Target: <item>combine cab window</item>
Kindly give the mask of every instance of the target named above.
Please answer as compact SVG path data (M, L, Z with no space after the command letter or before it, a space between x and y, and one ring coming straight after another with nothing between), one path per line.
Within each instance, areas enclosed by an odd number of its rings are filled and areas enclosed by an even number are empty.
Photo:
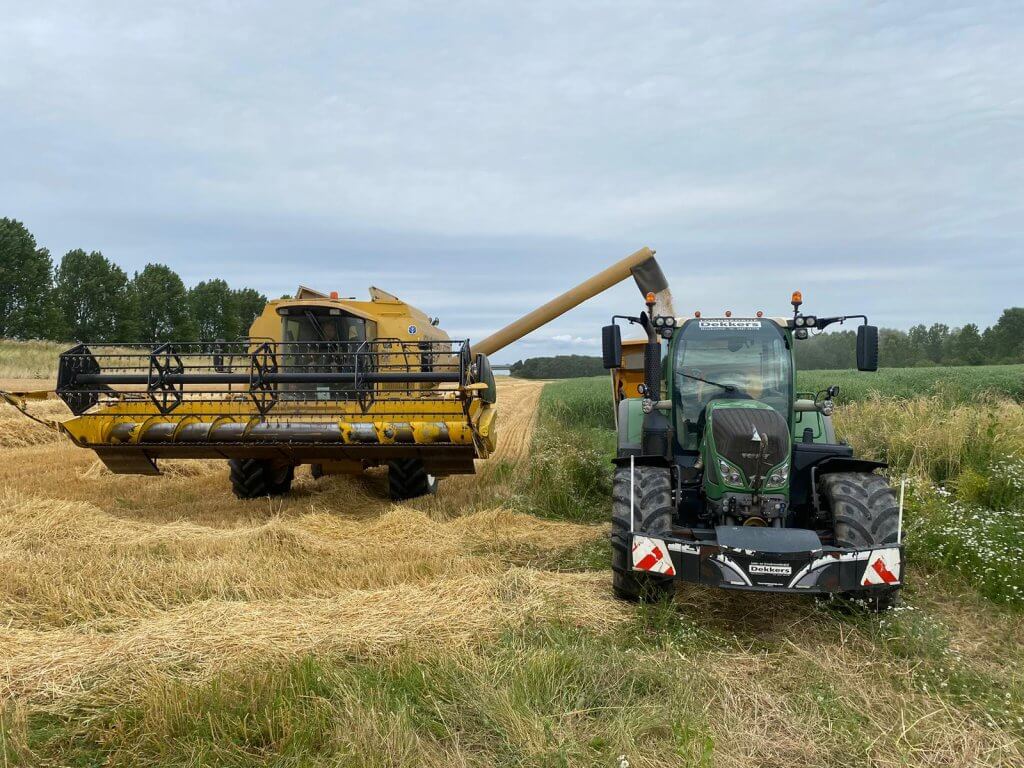
M376 339L376 323L347 314L333 314L329 308L290 308L290 314L283 317L284 366L293 371L324 372L347 372L355 370L356 354L364 342ZM283 384L280 388L296 400L341 400L355 398L358 394L350 385L335 385ZM360 365L372 364L369 358Z
M777 410L788 422L792 398L793 376L790 357L782 331L770 321L758 320L695 319L686 322L680 331L675 353L673 390L678 418L677 431L682 448L689 450L696 449L699 438L698 423L708 403L714 399L752 399L761 401Z
M322 310L309 310L300 314L286 316L283 321L283 342L360 342L374 339L376 335L376 324L351 315L332 315Z

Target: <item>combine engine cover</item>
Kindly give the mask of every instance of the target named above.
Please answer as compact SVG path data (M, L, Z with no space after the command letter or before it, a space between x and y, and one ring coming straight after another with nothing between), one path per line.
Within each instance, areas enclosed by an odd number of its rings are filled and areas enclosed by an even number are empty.
M369 341L189 343L156 345L80 345L61 355L57 392L76 416L61 426L77 445L93 449L114 473L157 474L157 458L255 458L290 464L342 461L370 466L401 458L419 458L432 475L474 472L473 459L486 457L494 446L494 387L485 356L472 360L467 341L404 341L386 339Z

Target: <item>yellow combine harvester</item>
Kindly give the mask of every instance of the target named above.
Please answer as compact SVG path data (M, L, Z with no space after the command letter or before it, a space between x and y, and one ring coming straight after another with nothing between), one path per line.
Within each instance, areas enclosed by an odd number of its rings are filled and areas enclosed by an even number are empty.
M288 492L296 465L311 464L314 474L357 473L374 466L387 464L390 496L401 500L435 491L438 476L474 472L474 459L484 459L495 450L496 388L488 356L632 274L643 293L664 291L668 287L651 250L644 248L477 344L451 339L430 317L388 293L372 287L370 301L355 301L300 288L295 298L270 301L243 341L206 343L165 343L157 345L80 344L60 356L57 392L75 415L60 427L77 445L94 450L112 472L158 475L157 460L164 458L224 458L230 462L232 487L239 497L252 498Z

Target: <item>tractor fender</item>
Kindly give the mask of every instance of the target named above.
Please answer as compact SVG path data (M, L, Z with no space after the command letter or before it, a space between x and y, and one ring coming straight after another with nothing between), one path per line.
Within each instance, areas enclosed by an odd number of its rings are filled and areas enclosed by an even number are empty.
M642 408L642 398L625 398L618 403L617 432L617 452L620 456L626 454L639 454L642 450L642 431L644 415Z
M620 454L611 460L612 464L618 467L629 467L631 462L636 466L655 466L672 468L673 464L662 455L644 455L638 451L635 453Z
M662 467L671 465L672 430L670 421L660 412L644 413L642 398L625 398L618 404L617 435L617 456L621 458L634 457L638 464L641 458L658 458Z
M883 469L888 467L889 463L844 456L830 456L815 464L812 468L812 473L819 476L825 474L839 472L872 472L877 469Z

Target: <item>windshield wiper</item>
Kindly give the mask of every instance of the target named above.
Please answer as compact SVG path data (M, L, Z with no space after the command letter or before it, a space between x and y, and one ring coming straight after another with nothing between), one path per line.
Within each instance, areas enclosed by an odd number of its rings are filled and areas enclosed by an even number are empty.
M329 341L322 326L312 311L306 310L304 313L308 320L322 340L326 342Z
M728 384L724 384L712 381L699 376L692 375L681 371L677 374L689 379L703 382L723 389L730 392L733 392L737 390L736 386Z

